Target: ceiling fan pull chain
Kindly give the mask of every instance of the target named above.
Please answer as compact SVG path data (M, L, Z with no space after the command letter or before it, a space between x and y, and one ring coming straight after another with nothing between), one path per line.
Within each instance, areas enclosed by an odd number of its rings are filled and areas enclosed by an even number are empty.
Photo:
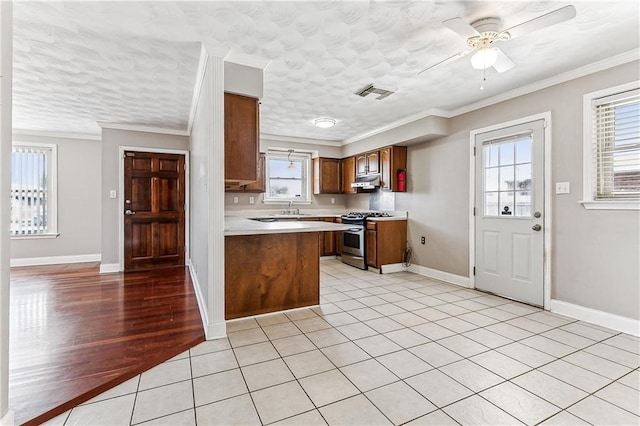
M484 68L483 71L483 78L480 88L480 90L484 90L484 83L486 80L486 68Z

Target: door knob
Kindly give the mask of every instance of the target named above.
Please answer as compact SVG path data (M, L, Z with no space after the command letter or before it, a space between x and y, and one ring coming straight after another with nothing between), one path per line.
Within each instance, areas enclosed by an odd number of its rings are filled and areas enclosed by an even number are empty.
M536 231L540 231L542 229L541 225L537 224L535 224L532 228L532 230Z
M135 215L136 213L134 211L127 209L125 212L126 215Z

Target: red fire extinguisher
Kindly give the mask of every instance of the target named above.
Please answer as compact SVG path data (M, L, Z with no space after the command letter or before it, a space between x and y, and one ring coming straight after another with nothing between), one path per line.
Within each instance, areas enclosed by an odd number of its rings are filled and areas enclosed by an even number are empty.
M398 192L406 192L406 170L403 169L399 169L397 173L398 188Z

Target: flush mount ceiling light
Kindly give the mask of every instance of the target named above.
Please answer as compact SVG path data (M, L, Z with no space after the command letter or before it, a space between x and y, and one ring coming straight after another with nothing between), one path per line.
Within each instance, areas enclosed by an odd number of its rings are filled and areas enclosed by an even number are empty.
M313 121L314 125L320 128L328 128L332 127L336 124L336 120L332 118L324 117L320 117L322 118L317 118Z

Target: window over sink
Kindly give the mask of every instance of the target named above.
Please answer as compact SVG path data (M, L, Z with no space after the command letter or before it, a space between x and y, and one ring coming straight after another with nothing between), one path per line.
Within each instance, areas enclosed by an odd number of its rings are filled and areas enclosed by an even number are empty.
M311 202L310 179L310 171L311 155L307 153L294 152L292 149L288 151L269 151L266 155L266 190L264 198L265 203L290 203L307 204Z

